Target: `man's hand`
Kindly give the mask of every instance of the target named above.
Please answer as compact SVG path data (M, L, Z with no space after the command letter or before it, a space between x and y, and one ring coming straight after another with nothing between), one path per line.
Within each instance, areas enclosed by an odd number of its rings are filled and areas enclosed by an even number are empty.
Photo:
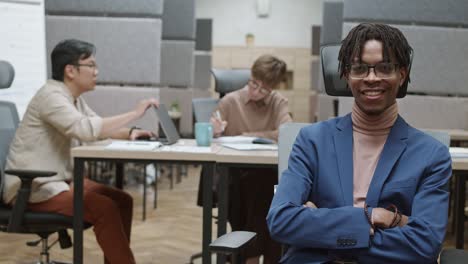
M155 136L156 135L152 132L147 130L136 129L133 129L130 135L129 134L129 139L131 140L135 140L139 138L148 138L148 139Z
M382 229L390 228L390 224L391 225L394 218L394 212L388 210L383 208L374 208L372 211L372 216L371 216L374 222L374 225ZM408 221L408 217L404 215L401 215L401 219L398 225L400 227L402 227L406 225Z
M313 202L309 201L308 201L302 206L305 207L312 208L316 209L317 207Z
M225 127L227 127L227 121L222 120L218 118L212 117L211 117L210 121L213 127L213 134L216 136L220 136L224 131Z
M134 111L137 117L137 118L141 118L144 114L147 109L152 106L158 107L159 106L159 102L155 98L151 98L149 99L141 100L137 105Z

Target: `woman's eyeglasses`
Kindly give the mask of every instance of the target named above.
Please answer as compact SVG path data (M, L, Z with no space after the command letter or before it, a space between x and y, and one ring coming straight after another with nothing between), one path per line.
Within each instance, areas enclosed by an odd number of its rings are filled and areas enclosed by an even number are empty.
M250 79L248 82L248 86L252 89L255 90L259 90L260 93L264 95L267 95L271 93L271 90L262 87L254 80Z

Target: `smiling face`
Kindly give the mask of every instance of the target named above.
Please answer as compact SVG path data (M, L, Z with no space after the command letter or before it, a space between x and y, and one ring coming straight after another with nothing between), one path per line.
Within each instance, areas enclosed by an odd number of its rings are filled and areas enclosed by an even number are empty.
M349 86L355 99L355 102L362 111L368 115L378 115L384 112L388 108L395 103L399 88L404 82L407 73L405 68L397 67L395 71L390 77L383 79L375 75L375 68L369 69L369 74L365 77L361 79L356 79L349 76L349 72L345 75ZM383 57L383 51L382 42L375 40L368 40L364 45L360 62L358 58L354 58L354 63L362 63L371 66L384 62ZM391 63L396 63L391 55Z

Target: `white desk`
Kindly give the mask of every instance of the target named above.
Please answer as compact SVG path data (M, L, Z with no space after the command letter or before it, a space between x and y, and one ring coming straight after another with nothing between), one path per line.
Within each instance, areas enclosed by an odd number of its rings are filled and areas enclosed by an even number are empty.
M127 162L190 163L203 164L209 173L209 177L205 177L204 183L204 191L203 224L203 252L204 256L203 263L210 263L208 247L211 241L212 193L212 181L215 170L216 154L222 148L218 145L213 145L210 152L186 151L188 152L170 151L166 151L162 149L157 149L153 151L118 151L105 149L105 145L97 145L93 146L82 146L72 149L71 154L74 159L74 214L73 225L74 233L73 237L74 241L73 250L73 263L78 264L83 264L83 170L85 161L110 161L122 163ZM195 146L195 140L180 140L174 147L187 146ZM122 169L117 177L122 179Z

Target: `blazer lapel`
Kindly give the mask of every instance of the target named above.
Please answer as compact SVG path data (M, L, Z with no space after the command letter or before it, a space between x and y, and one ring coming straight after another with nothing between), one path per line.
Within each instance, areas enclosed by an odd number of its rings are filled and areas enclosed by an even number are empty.
M337 122L336 128L334 135L333 134L335 151L337 157L337 161L339 172L340 183L343 196L343 205L353 205L353 135L352 122L350 114L348 114Z
M373 207L378 206L378 202L383 185L388 177L392 169L398 160L405 149L407 145L406 140L408 136L408 126L406 122L399 116L396 121L389 134L383 149L376 168L373 177L371 181L366 199L366 203Z

